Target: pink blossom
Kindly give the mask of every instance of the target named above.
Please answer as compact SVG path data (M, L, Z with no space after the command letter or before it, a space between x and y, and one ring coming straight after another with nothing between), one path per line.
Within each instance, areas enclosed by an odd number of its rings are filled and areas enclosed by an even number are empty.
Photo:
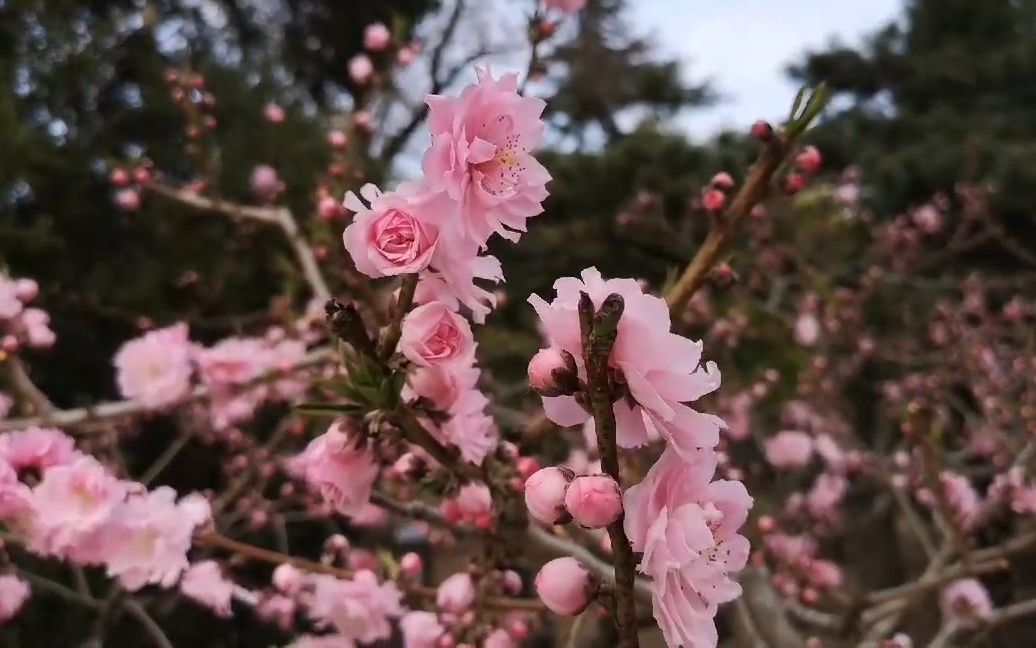
M55 466L45 471L42 479L34 488L31 495L32 515L30 543L39 552L73 557L89 562L97 562L93 552L96 533L109 523L113 513L126 496L126 485L117 479L93 457L81 456L69 464Z
M455 311L461 304L471 310L471 319L477 323L484 323L486 315L497 305L497 295L475 283L476 279L484 282L498 283L504 279L500 262L495 257L479 253L479 247L476 243L462 239L451 234L441 237L429 269L422 273L414 301L421 304L438 301L448 305Z
M436 597L436 604L440 610L459 614L469 609L475 600L475 585L471 575L465 572L458 572L445 580L438 586Z
M182 400L189 394L192 371L192 349L188 337L187 324L180 324L149 332L141 337L125 343L115 355L114 364L117 370L117 380L120 393L125 397L136 401L148 409L164 409Z
M132 495L115 510L109 523L105 526L102 545L108 575L117 578L126 589L135 591L150 583L170 588L188 567L187 552L191 547L194 530L209 521L210 513L208 503L199 495L188 495L178 502L174 489L163 486L149 492Z
M17 472L5 461L0 457L0 521L6 522L10 525L16 526L21 522L31 519L31 490L27 485L19 481Z
M339 512L345 515L358 514L369 501L371 490L379 470L369 446L360 448L348 430L346 421L340 420L332 424L324 434L313 439L302 453L289 460L289 470L318 492Z
M729 173L724 171L715 174L710 181L710 185L722 191L728 191L733 188L734 184L733 178Z
M23 580L12 574L0 575L0 625L14 617L21 609L30 595L29 585Z
M670 332L669 310L664 300L644 293L638 283L631 279L604 280L594 267L582 271L582 279L562 278L555 282L556 298L549 304L535 294L529 298L552 345L569 352L576 360L581 378L585 379L577 307L581 292L587 292L597 309L613 293L623 296L625 306L609 362L610 366L620 372L629 391L627 396L616 401L613 407L616 418L618 443L625 448L637 447L665 438L690 461L704 448L713 448L719 442L719 430L725 426L718 417L697 412L685 404L715 390L720 384L720 374L713 361L701 366L702 345ZM548 418L562 426L579 425L590 417L573 396L543 397L543 405Z
M942 228L943 216L937 207L931 204L926 204L912 211L912 221L924 232L930 234L935 234Z
M814 585L825 588L835 588L840 586L842 582L842 575L841 568L836 564L830 561L817 559L809 561L808 574L809 579Z
M231 614L231 604L235 585L224 576L218 563L212 560L206 560L192 565L186 570L180 583L180 588L184 595L215 612L217 616L228 618Z
M544 125L540 117L545 105L542 99L519 96L517 75L509 74L495 80L487 69L479 68L477 72L478 83L465 89L459 97L431 95L426 99L430 109L428 124L433 140L424 157L423 166L427 188L436 193L444 192L460 206L460 229L463 236L482 247L494 232L514 242L526 228L526 219L542 212L542 202L547 196L546 183L551 176L530 152L541 143Z
M0 457L18 472L28 469L32 469L41 472L51 467L71 463L78 455L74 447L74 441L60 430L53 428L30 427L24 430L15 431L0 436Z
M780 432L765 442L765 455L768 462L777 469L800 468L806 466L811 460L813 453L813 440L809 435L803 432L789 430Z
M480 411L455 415L439 428L437 436L447 443L454 446L460 450L461 458L468 462L481 466L484 460L498 445L499 435L495 422L490 416Z
M975 578L968 578L955 581L943 589L940 598L940 605L944 618L958 625L965 627L974 626L976 622L989 617L993 608L987 589Z
M553 9L568 14L573 14L583 9L587 5L587 0L544 0L545 6L549 9Z
M501 628L496 628L483 640L482 648L514 648L517 644L510 634L505 630Z
M288 594L292 594L298 591L306 580L306 576L298 569L292 565L286 563L280 565L274 569L272 576L272 582L277 589Z
M364 54L357 54L348 61L348 72L351 79L358 85L365 85L371 78L374 72L374 67L370 58Z
M568 616L578 615L587 607L592 599L593 583L589 572L576 558L562 557L550 561L541 568L535 579L535 585L537 593L546 606L555 613Z
M445 518L453 522L461 522L474 524L485 527L487 521L491 521L492 507L492 495L487 485L477 482L469 482L461 487L455 497L444 501L442 505L442 513Z
M284 109L279 105L275 103L266 103L263 114L266 121L272 124L280 124L284 122L286 115Z
M808 175L813 175L820 171L822 163L822 157L820 151L814 146L807 146L799 153L795 159L795 166Z
M139 191L133 188L125 188L118 190L115 194L115 204L121 210L130 212L139 210L141 203L141 199Z
M17 282L0 275L0 320L12 319L18 316L22 311L24 306L23 301L19 296L18 291Z
M264 201L271 201L275 199L277 195L284 191L284 184L280 179L276 170L268 165L262 164L254 167L251 177L251 188L256 197Z
M982 507L981 497L966 477L949 471L943 471L940 475L940 481L945 492L949 504L954 513L957 522L965 529L970 529L974 527Z
M445 633L445 629L438 621L437 617L434 613L422 611L412 611L405 614L400 621L400 627L402 632L404 648L436 648L438 640Z
M364 31L364 47L369 51L374 52L378 52L387 48L391 42L392 35L388 28L381 22L368 25Z
M27 308L23 313L21 319L29 345L36 348L49 348L56 342L56 335L53 330L49 327L50 319L49 314L42 310L37 308Z
M209 348L197 347L193 353L202 381L211 388L219 389L237 385L243 385L258 378L263 372L263 365L265 350L263 342L255 338L230 337L223 340Z
M712 188L704 192L702 200L702 204L707 211L712 212L720 212L725 206L727 198L725 194L718 189Z
M565 496L565 505L575 522L586 528L602 528L614 522L622 512L622 496L619 486L612 477L605 475L586 475L575 478L569 486Z
M442 218L434 202L421 202L401 191L383 194L374 185L364 185L360 194L370 203L368 208L352 191L345 197L345 207L355 213L353 221L345 230L343 236L344 244L359 271L370 277L378 277L420 272L429 265L438 243L439 229L434 223Z
M830 521L835 519L837 512L837 507L842 501L848 488L848 481L840 474L824 473L818 476L806 497L806 506L811 516L817 520Z
M481 412L487 403L486 398L475 387L481 372L476 367L460 365L416 367L408 376L408 382L403 391L403 397L408 400L426 399L437 409L454 415Z
M807 347L813 347L819 340L821 332L821 327L818 319L813 313L803 313L796 319L794 327L794 337L796 342L802 346Z
M465 319L441 303L434 302L417 307L403 318L400 349L407 358L416 364L422 366L448 365L457 364L466 365L473 361L475 346L470 326Z
M653 578L653 613L669 645L715 645L716 632L712 619L720 603L732 600L740 594L740 586L729 575L745 566L749 551L748 541L736 532L746 520L752 501L741 482L725 481L710 482L717 462L712 452L702 452L696 462L687 462L669 445L642 482L628 489L624 495L625 529L634 550L644 554L639 569Z
M0 421L1 421L8 417L15 403L14 399L7 394L0 391Z
M565 496L573 477L572 471L559 467L548 467L540 469L526 480L524 496L527 508L534 518L546 524L557 524L569 518L565 506Z
M29 278L18 278L15 282L17 298L24 303L28 303L34 300L39 294L39 285L36 280Z
M328 142L331 147L336 150L340 150L345 149L348 143L348 139L345 133L340 130L333 130L328 133Z
M367 643L389 638L393 632L389 620L403 615L401 601L402 595L394 583L388 582L379 584L374 572L360 569L351 581L324 575L313 576L314 588L309 614L315 619L333 627L343 636L354 641Z

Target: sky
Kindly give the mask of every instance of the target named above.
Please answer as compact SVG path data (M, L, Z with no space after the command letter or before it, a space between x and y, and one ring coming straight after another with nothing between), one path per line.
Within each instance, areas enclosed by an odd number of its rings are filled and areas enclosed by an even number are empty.
M776 120L786 116L796 89L784 73L786 65L807 49L819 49L833 39L849 44L858 43L869 33L900 16L903 0L633 0L631 15L637 28L656 37L663 51L676 53L685 63L685 74L692 79L711 79L722 99L714 107L691 111L681 118L681 123L694 136L706 136L727 127L744 127L758 118Z

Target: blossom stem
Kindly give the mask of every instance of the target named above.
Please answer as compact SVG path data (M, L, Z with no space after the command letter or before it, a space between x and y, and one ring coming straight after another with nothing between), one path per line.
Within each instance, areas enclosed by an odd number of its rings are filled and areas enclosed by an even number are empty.
M386 361L394 352L402 334L402 320L412 307L418 281L418 274L404 275L399 291L399 295L394 307L391 320L382 337L379 349L379 356Z
M596 313L590 296L582 292L578 308L583 354L587 375L587 386L601 458L602 470L622 486L616 436L616 425L613 408L614 396L608 361L617 333L617 326L624 309L622 296L611 294ZM607 527L614 559L615 591L615 619L623 648L639 648L634 587L636 581L634 556L624 529L624 517L620 514L619 518Z

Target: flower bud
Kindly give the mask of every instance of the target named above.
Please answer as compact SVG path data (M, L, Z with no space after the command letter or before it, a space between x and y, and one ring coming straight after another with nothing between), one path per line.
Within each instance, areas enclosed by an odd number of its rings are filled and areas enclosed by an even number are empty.
M734 185L734 181L731 175L726 172L719 172L713 176L709 184L714 188L715 188L725 192L731 190Z
M569 352L553 347L539 350L530 361L528 368L528 377L530 385L538 394L549 397L570 394L578 390L579 386L577 369L574 357Z
M129 184L130 180L130 176L126 170L121 168L115 168L110 175L110 181L114 186L123 187Z
M813 175L820 171L822 164L822 157L818 149L814 146L807 146L799 153L795 160L795 166L806 174Z
M715 213L721 211L724 207L726 203L726 195L718 189L709 189L704 194L702 204L707 211Z
M622 501L620 488L613 478L607 475L584 475L576 478L568 487L565 497L565 505L569 513L576 522L585 528L602 528L615 521L622 512Z
M133 189L126 188L118 191L115 196L115 202L118 207L125 211L135 211L140 208L141 202L139 193Z
M794 195L803 189L806 184L806 179L803 175L796 173L792 173L787 178L785 182L784 189L785 193L789 195Z
M525 499L528 510L534 518L546 524L555 524L567 522L570 518L565 509L566 492L574 475L569 469L561 467L548 467L540 470L529 477L525 484Z
M551 561L545 564L535 578L535 587L540 598L549 609L560 615L572 616L580 614L590 603L594 588L593 580L589 571L576 559L569 557L563 557Z
M341 150L346 148L348 141L348 139L345 133L339 130L333 130L328 133L328 142L331 147L336 150Z
M30 302L38 296L39 292L39 286L37 282L30 278L21 278L16 281L16 295L18 299L24 303Z
M400 562L400 568L405 575L412 576L419 576L423 569L423 562L420 556L413 552L409 552L401 557Z
M772 126L767 121L759 120L752 124L750 131L751 136L763 142L768 142L772 139L774 131Z
M446 612L461 613L470 608L475 599L476 593L474 581L468 573L460 572L449 577L440 584L436 593L436 603L439 609Z
M296 592L302 585L304 577L301 571L289 564L285 563L278 566L274 571L272 577L272 582L277 589L283 592L290 594Z

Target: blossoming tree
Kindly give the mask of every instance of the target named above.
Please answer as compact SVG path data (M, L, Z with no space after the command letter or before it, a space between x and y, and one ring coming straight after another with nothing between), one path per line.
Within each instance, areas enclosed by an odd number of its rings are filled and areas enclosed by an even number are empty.
M0 577L0 623L16 621L37 596L56 596L95 614L100 638L113 617L126 614L157 647L174 645L162 616L182 598L219 620L245 614L281 629L292 646L354 646L396 640L408 648L511 647L542 636L585 642L581 620L593 615L609 619L617 644L632 648L659 635L668 646L709 647L728 634L748 645L909 645L903 615L920 596L940 591L944 623L931 634L937 646L1005 624L1034 611L1032 600L994 601L979 579L1034 543L1022 519L1036 511L1027 465L1032 444L978 425L963 460L942 439L951 411L925 393L955 386L907 374L888 382L885 396L906 439L892 450L850 432L833 405L876 345L861 334L860 308L886 267L902 275L924 261L926 240L945 230L948 209L934 201L879 231L867 252L874 280L829 298L793 290L795 313L774 343L817 351L774 423L753 421L753 413L781 387L779 371L736 372L741 386L717 401L716 414L697 404L721 389L720 367L745 331L740 314L754 307L781 255L766 229L822 169L821 153L798 142L830 98L824 86L799 94L785 123L752 125L758 158L743 174L719 173L692 200L710 229L659 294L634 278L605 278L595 267L555 281L553 295L527 295L541 328L543 347L528 360L527 383L543 406L521 423L528 436L502 436L492 379L482 370L477 335L501 300L507 269L490 253L535 228L553 179L536 155L545 136L544 101L528 89L529 78L557 26L585 2L548 0L531 17L528 73L474 66L474 82L457 93L432 93L415 113L430 138L414 179L381 189L340 173L353 141L372 128L367 106L357 106L346 129L327 133L339 182L319 188L317 225L341 235L342 258L335 258L280 200L287 187L273 167L257 164L251 176L254 204L223 201L202 178L179 183L146 161L110 170L117 208L136 212L146 200L280 231L310 294L309 307L276 326L203 344L184 322L167 322L125 342L111 362L121 400L62 409L37 387L22 352L56 343L33 279L0 276L0 344L5 391L0 393L0 521L7 550ZM975 387L983 420L1031 427L1033 390L1020 379L1029 364L1003 364L1017 346L1012 327L1031 317L1031 304L1013 299L993 314L978 279L963 305L943 303L932 338L943 349L952 335L1007 339L961 355L990 377ZM829 552L846 530L851 488L890 497L929 560L922 574L866 591ZM386 53L408 66L421 52L380 22L365 28L362 53L347 63L351 81L376 93ZM189 70L167 73L171 95L189 119L192 149L205 167L204 133L217 127L203 77ZM219 488L177 491L160 483L164 471L190 443L201 443L222 460ZM121 449L136 427L167 419L177 433L150 465L134 466ZM858 178L849 173L825 200L856 214ZM966 249L977 225L996 227L971 215L956 227L946 251ZM750 248L743 291L726 256L739 244ZM974 456L992 457L993 475L978 476L950 465ZM564 461L535 442L545 433L568 439ZM991 538L977 533L984 523L1005 519L1017 527ZM271 126L284 122L284 109L271 103L262 112ZM683 334L706 319L707 345ZM716 293L726 294L729 316L712 310ZM766 305L780 318L783 286ZM415 537L432 548L423 555L407 546ZM884 336L916 353L909 336Z

